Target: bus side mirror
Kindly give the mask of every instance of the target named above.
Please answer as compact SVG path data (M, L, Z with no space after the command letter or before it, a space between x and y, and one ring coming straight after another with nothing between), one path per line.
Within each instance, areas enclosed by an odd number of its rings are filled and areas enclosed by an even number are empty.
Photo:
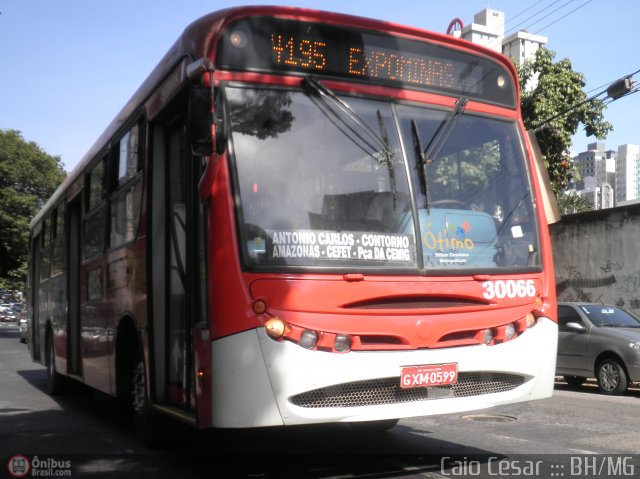
M537 177L541 188L543 206L548 224L558 223L561 219L561 213L558 206L556 197L552 187L548 172L545 166L541 151L537 139L535 130L528 130L527 132L534 159L534 173ZM549 134L550 130L546 129L542 129L537 132L539 134Z
M216 154L222 155L226 149L228 133L227 131L225 117L225 103L220 89L217 88L214 97L214 106L215 110L214 121L216 128L215 142L214 140Z
M192 153L196 155L204 156L213 154L212 121L212 106L211 91L209 87L195 86L190 91L188 109L188 124Z

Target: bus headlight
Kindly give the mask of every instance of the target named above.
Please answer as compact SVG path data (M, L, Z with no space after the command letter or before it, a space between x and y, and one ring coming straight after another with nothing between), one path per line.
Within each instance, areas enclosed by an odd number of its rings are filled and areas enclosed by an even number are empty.
M536 318L533 313L528 313L526 316L526 327L529 328L535 325L536 323Z
M334 345L334 349L339 352L344 352L348 351L351 347L351 340L349 336L342 334L338 334L335 338Z
M483 344L489 344L492 340L493 342L494 335L491 329L485 329L483 332Z
M511 339L515 336L516 332L516 328L514 324L510 323L505 326L505 336L507 339Z
M315 331L311 330L304 330L300 336L299 345L304 348L309 349L313 349L316 345L318 341L318 335Z

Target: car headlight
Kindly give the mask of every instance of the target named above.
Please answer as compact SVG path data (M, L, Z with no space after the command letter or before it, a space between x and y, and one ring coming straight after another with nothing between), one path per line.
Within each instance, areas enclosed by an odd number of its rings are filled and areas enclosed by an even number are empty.
M640 352L640 341L635 341L637 342L630 342L628 345L628 346L636 351Z

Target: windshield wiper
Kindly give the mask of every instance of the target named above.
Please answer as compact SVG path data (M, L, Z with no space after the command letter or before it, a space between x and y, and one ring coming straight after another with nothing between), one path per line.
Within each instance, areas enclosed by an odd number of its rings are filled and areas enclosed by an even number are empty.
M451 133L458 119L464 111L468 102L467 98L459 97L456 102L456 108L445 117L438 127L429 144L424 152L424 156L427 162L432 161L437 155Z
M429 184L428 180L427 165L432 163L453 130L458 118L461 116L468 102L467 98L461 97L456 100L456 108L447 115L441 122L426 148L423 147L419 132L419 128L415 119L411 119L411 129L415 153L417 157L417 165L421 187L425 196L425 209L429 214L430 206Z
M390 185L393 201L393 208L395 211L396 205L396 187L395 172L393 162L393 153L391 150L389 138L382 116L378 109L376 113L382 141L383 145L383 154L385 155L384 162L386 163L388 170Z
M430 199L428 185L427 167L426 169L427 160L424 154L424 149L421 140L418 127L415 119L411 119L411 129L415 153L417 157L417 168L419 171L419 179L422 191L425 197L425 208L428 215L430 212Z
M338 97L336 93L312 77L305 77L303 84L322 99L336 106L339 111L359 127L360 131L366 135L368 139L358 135L371 151L369 152L380 164L386 164L388 171L394 209L396 205L396 191L395 172L393 162L394 154L391 148L388 134L381 114L379 110L376 113L380 134L376 133L347 102Z

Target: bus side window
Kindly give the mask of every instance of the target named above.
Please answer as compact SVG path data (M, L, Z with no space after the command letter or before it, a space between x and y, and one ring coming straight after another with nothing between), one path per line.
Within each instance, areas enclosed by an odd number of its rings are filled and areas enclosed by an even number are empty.
M45 220L42 225L42 231L40 235L40 279L47 279L50 275L51 256L50 245L50 229L49 231L50 224L50 220Z
M140 125L136 124L122 136L114 160L114 171L117 177L113 183L117 190L112 197L111 203L110 234L110 248L115 248L134 240L137 232L141 208L142 190L142 177L139 173L141 169L140 134L141 129Z
M51 274L54 275L61 273L64 269L64 230L65 208L65 204L63 201L54 211L52 219L52 230L51 235L52 241Z
M88 172L86 181L87 183L85 202L85 213L83 223L83 259L89 259L101 254L104 252L106 215L107 210L106 205L106 190L105 171L106 155Z

